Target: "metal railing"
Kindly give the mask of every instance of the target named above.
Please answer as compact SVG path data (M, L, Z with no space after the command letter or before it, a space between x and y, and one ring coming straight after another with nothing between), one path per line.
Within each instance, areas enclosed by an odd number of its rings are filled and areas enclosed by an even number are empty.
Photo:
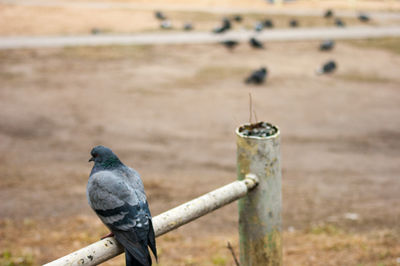
M240 262L242 266L251 265L282 265L281 228L281 181L280 158L280 142L279 129L275 135L268 137L252 137L244 136L236 129L238 153L237 151L238 180L208 193L154 217L153 224L156 237L160 236L200 217L234 201L239 199L239 224ZM122 253L124 250L113 237L108 237L49 263L45 266L78 265L96 265L108 260Z

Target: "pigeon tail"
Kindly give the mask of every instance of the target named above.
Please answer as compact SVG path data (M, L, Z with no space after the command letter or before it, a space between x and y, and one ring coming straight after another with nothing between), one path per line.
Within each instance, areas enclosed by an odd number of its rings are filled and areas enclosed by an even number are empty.
M153 227L152 221L150 218L149 222L150 224L149 229L148 240L148 244L154 255L156 259L156 262L158 262L157 250L156 248L155 235Z
M137 239L137 237L133 232L119 231L115 231L114 234L118 242L125 248L126 252L126 258L127 266L133 265L138 266L151 266L152 264L151 258L149 252L147 248L147 243L143 243ZM127 263L133 261L133 264L129 264Z
M152 265L152 261L150 255L149 253L148 255L148 260L147 264L143 264L139 261L135 259L134 255L132 255L126 248L125 250L125 258L126 266L137 266L141 265L146 266L150 266Z

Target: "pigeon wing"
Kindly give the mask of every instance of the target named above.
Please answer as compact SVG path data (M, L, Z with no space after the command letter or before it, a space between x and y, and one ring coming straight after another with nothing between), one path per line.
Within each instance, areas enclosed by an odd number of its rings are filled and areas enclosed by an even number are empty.
M151 218L145 196L142 192L142 186L136 189L128 184L121 178L111 171L100 171L92 175L89 180L87 191L88 200L90 205L103 222L115 235L118 241L139 261L144 265L147 265L147 260L149 256L147 248L147 238L150 227Z

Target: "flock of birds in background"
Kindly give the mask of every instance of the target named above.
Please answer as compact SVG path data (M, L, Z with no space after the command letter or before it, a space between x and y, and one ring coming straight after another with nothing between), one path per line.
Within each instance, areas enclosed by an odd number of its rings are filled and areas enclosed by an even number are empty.
M235 15L231 17L224 17L221 22L221 25L213 29L212 32L216 34L220 34L228 31L232 29L232 23L241 23L244 18L240 15ZM265 82L268 74L268 69L264 66L251 73L249 77L245 79L245 84L261 84ZM316 74L326 74L334 72L337 68L337 64L334 60L330 60L325 63L316 70ZM156 11L155 14L156 19L160 21L160 29L172 29L173 27L171 21L166 17L164 13L160 11ZM264 19L266 20L256 22L253 29L257 33L265 29L274 28L274 22L270 19ZM334 12L330 9L327 9L323 15L324 18L329 19L333 19L334 25L338 27L345 27L346 25L342 19L334 16ZM336 43L332 40L325 40L320 44L319 49L321 51L331 51L334 47ZM250 37L249 42L250 46L255 49L266 49L263 43L255 37ZM232 39L228 39L221 42L221 44L231 51L240 44L238 41ZM367 14L361 13L357 16L360 21L365 23L370 21L370 18ZM183 24L183 31L190 31L194 29L194 24L187 22ZM299 21L295 19L291 19L289 22L289 26L293 28L299 27ZM92 34L97 34L101 33L101 30L97 28L92 28Z
M245 80L245 84L261 84L265 82L268 74L268 69L264 66L252 72ZM239 15L235 15L230 18L226 17L222 19L221 25L211 30L216 34L220 34L232 29L232 23L240 23L243 21L243 17ZM337 68L337 64L334 60L330 60L325 63L316 70L316 74L326 74L334 72ZM270 19L266 19L263 21L257 21L254 26L254 32L260 32L264 29L273 28L275 23ZM163 29L172 29L172 24L161 11L156 11L155 16L160 22L160 27ZM344 27L346 26L343 20L339 18L335 18L334 17L334 13L330 8L324 13L323 17L327 19L334 18L334 22L337 27ZM321 51L331 51L334 47L336 43L332 40L325 40L320 44L319 49ZM255 49L266 49L263 43L255 37L250 37L249 42L250 46ZM238 41L232 39L228 39L221 42L227 49L232 50L239 45ZM362 22L370 22L370 17L366 14L360 13L358 19ZM291 19L289 22L289 26L293 28L299 27L299 21L295 19ZM193 30L194 27L192 23L187 22L183 26L183 30L188 31Z

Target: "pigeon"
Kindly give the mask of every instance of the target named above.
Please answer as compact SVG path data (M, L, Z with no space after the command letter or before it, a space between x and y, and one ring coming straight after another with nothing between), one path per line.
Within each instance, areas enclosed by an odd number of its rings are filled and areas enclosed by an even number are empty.
M232 49L236 47L239 43L237 41L233 40L224 40L226 41L222 41L221 44L222 44L226 47L231 50Z
M188 31L193 30L193 25L190 23L186 23L183 25L183 29L186 31Z
M218 34L221 33L225 32L227 30L225 28L221 26L222 27L217 27L213 29L213 32Z
M91 30L91 34L96 35L101 33L101 30L98 28L92 28Z
M319 50L322 51L328 51L333 49L335 44L336 43L332 40L327 40L323 41L320 45Z
M267 18L264 22L264 27L267 28L273 28L274 26L272 20L268 19Z
M233 20L240 23L240 21L241 23L243 19L242 16L238 15L235 15L233 18Z
M258 40L256 38L252 37L249 41L250 45L254 48L260 49L264 49L264 47L262 43Z
M260 22L256 22L254 26L254 30L258 32L262 31L264 27L264 23Z
M231 29L231 23L229 19L228 18L224 18L222 22L223 22L222 27L224 27L226 30Z
M222 33L230 29L231 27L231 23L229 19L228 18L224 18L222 22L222 26L218 27L213 30L214 33Z
M319 74L324 74L331 73L336 70L337 66L335 62L332 60L331 60L326 63L320 68L316 70L316 73Z
M256 84L260 84L264 82L267 74L267 69L264 67L263 67L258 70L254 71L245 81L246 84L252 83Z
M155 17L160 20L165 20L166 18L164 14L160 11L156 11L155 13Z
M139 175L135 170L124 165L114 153L109 148L102 146L97 146L92 149L90 161L94 161L94 165L91 171L87 187L87 196L89 204L104 224L110 229L111 233L104 237L115 236L116 240L124 247L125 251L126 265L131 266L135 265L146 266L152 265L150 254L147 246L149 246L157 260L157 254L154 229L153 228L152 219L146 197L143 184Z
M172 23L168 20L163 20L160 25L161 28L164 29L171 29L172 27Z
M324 16L325 18L329 18L333 17L333 11L330 9L326 10L326 12L324 14Z
M359 14L358 19L362 22L368 22L370 21L370 17L366 14L363 13Z
M335 21L335 25L339 27L345 27L345 24L340 18L336 18Z
M294 19L290 20L289 24L291 28L292 27L298 27L298 21Z

